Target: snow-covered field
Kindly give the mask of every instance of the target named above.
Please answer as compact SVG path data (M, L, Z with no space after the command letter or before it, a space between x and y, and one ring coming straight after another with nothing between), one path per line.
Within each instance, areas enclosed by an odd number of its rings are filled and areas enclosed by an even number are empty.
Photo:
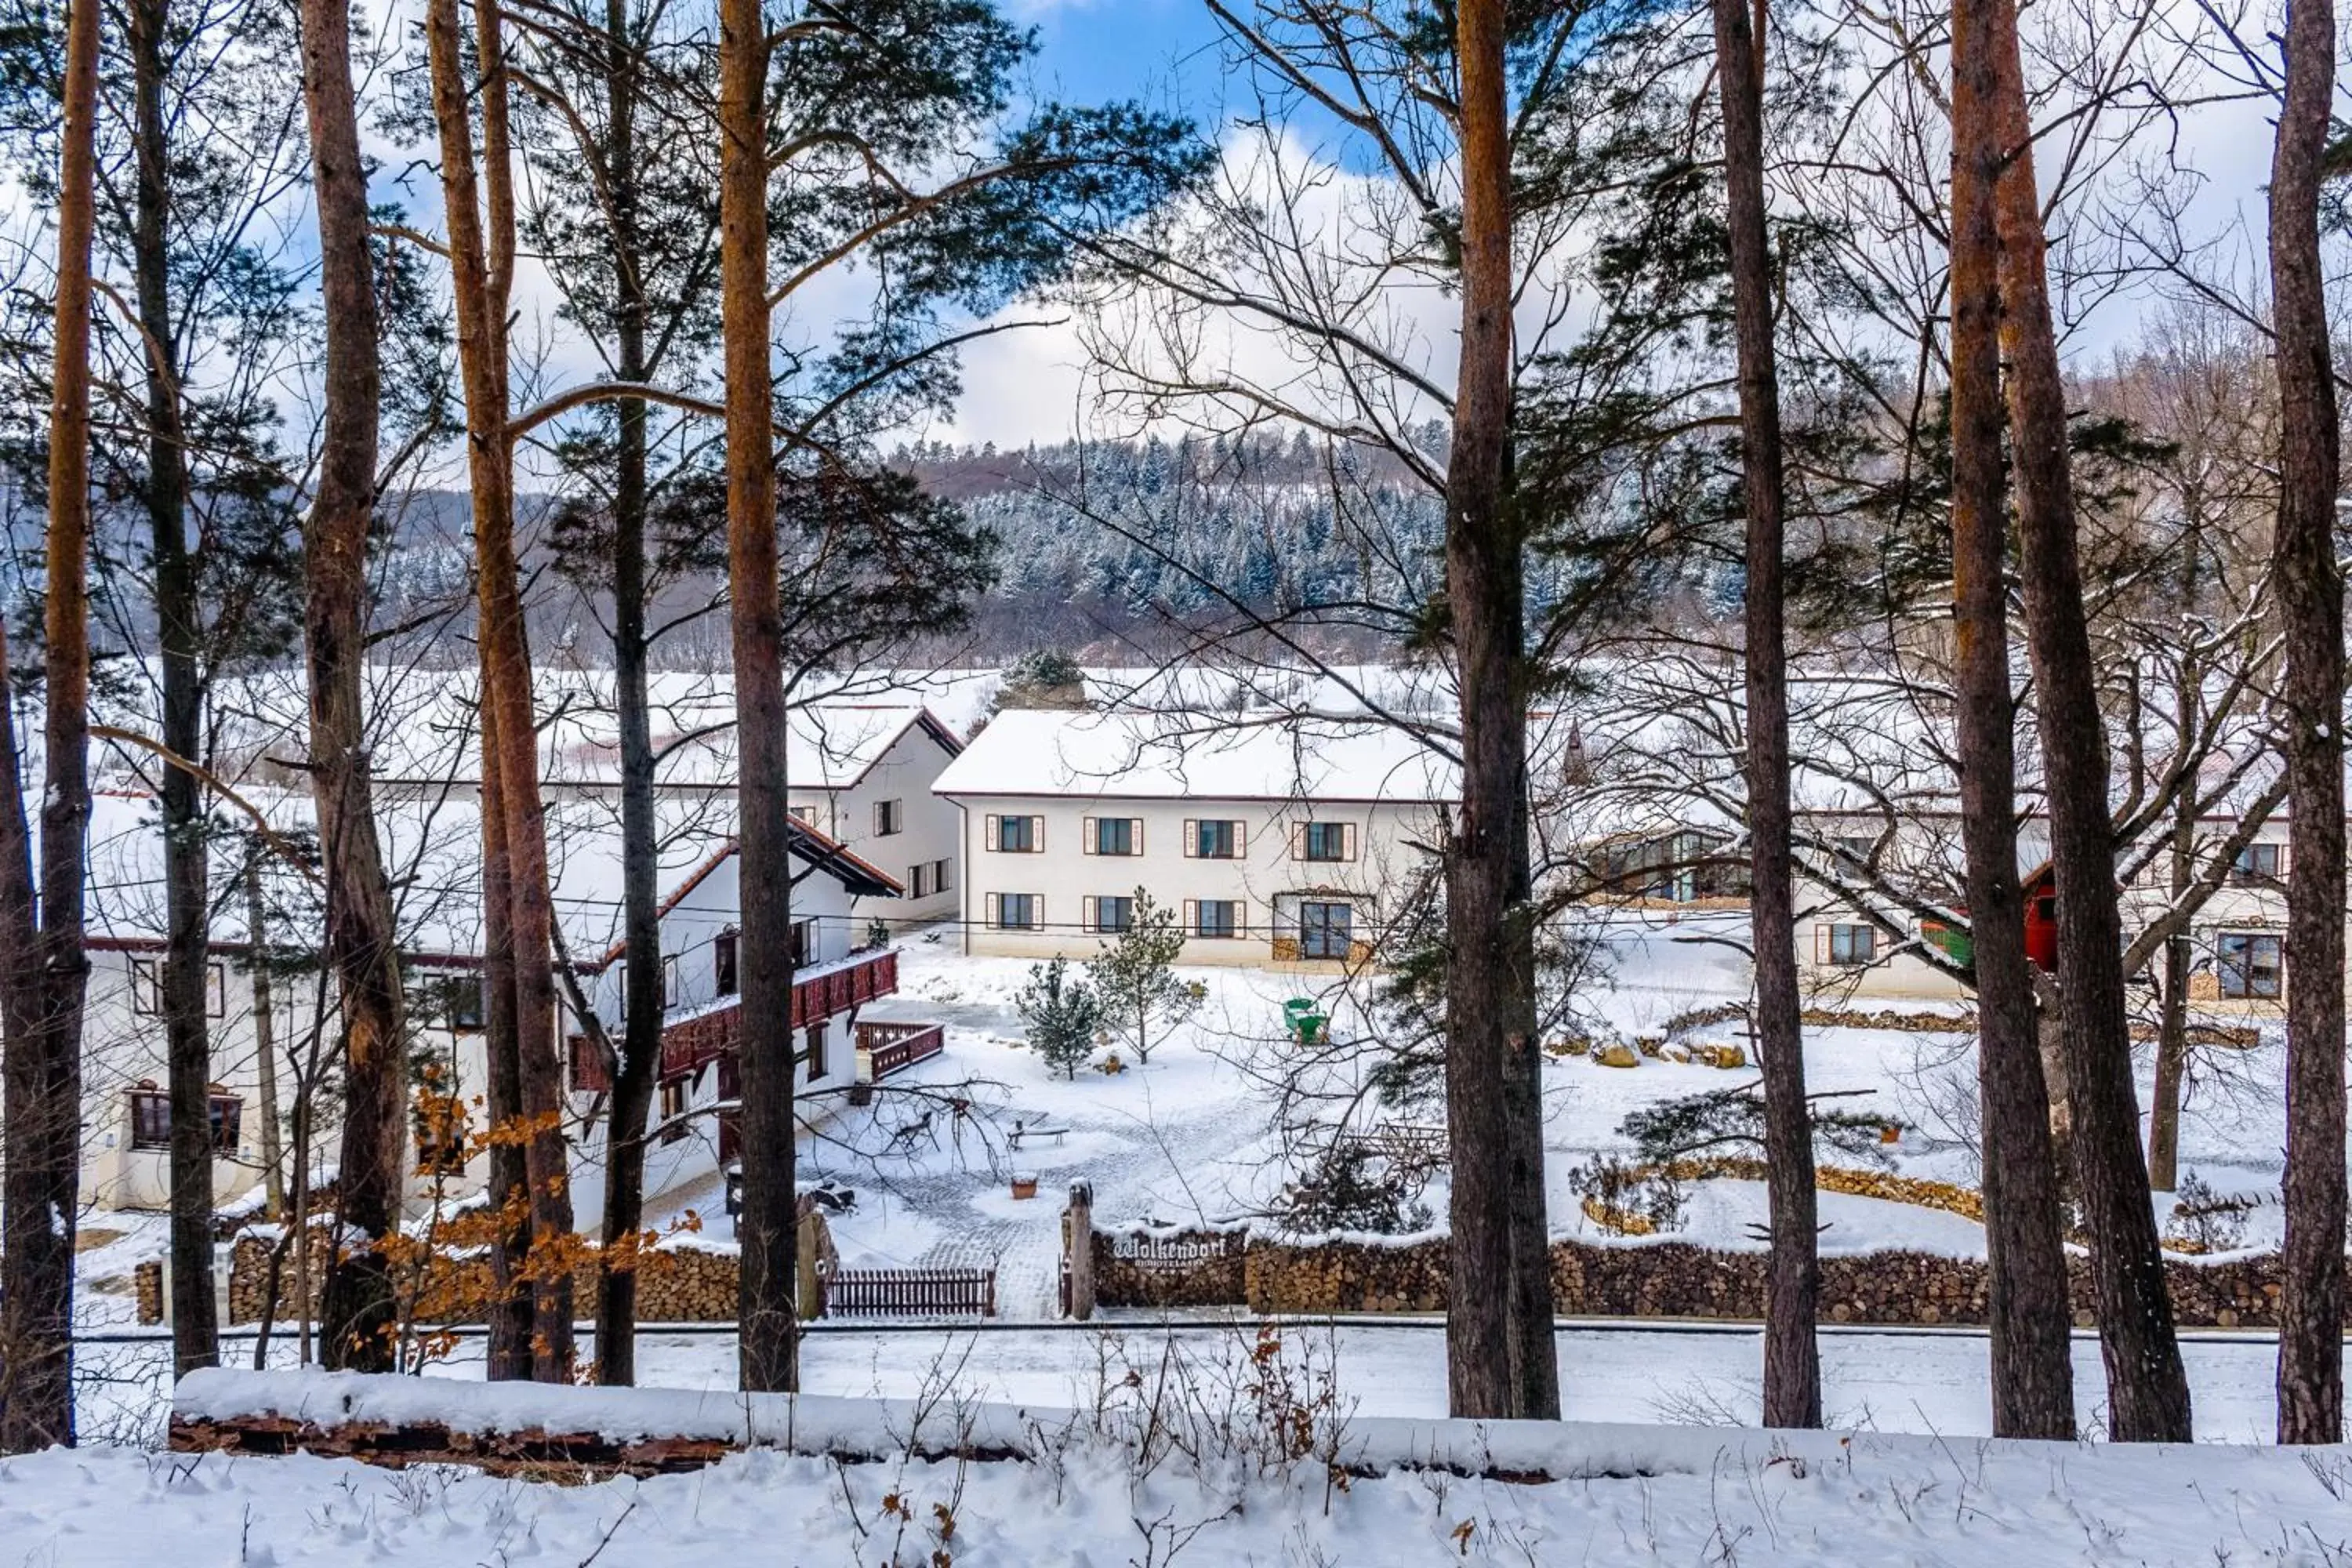
M1249 1393L1201 1380L1192 1399L1162 1399L1148 1382L1079 1415L936 1400L890 1408L820 1397L801 1413L658 1395L628 1402L720 1430L745 1426L842 1454L950 1450L960 1439L1022 1457L977 1461L840 1458L756 1449L690 1475L567 1487L499 1479L440 1466L391 1472L341 1460L167 1456L119 1447L58 1450L0 1463L0 1548L10 1560L89 1568L160 1563L672 1565L713 1563L1048 1568L1232 1564L1382 1568L1439 1563L1822 1564L2017 1568L2030 1563L2332 1566L2352 1560L2352 1460L2340 1450L2126 1448L1848 1433L1788 1434L1592 1425L1524 1426L1387 1420L1337 1404L1312 1404L1296 1430ZM489 1428L538 1422L562 1390L483 1391L474 1419ZM394 1378L389 1394L407 1418L473 1404ZM292 1408L340 1407L346 1389L312 1377ZM619 1401L577 1423L623 1437Z

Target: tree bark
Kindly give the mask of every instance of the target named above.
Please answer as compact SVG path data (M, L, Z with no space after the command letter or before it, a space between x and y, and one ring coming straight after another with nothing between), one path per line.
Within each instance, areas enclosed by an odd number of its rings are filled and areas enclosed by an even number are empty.
M310 682L311 771L327 889L327 958L338 980L345 1067L338 1198L340 1226L358 1245L338 1249L322 1292L322 1356L331 1366L383 1372L391 1368L395 1303L380 1243L396 1220L402 1188L402 1086L404 1008L390 886L373 820L362 682L367 620L366 551L378 450L380 367L365 172L360 154L350 58L348 7L332 0L302 0L299 12L304 92L312 154L326 337L324 405L317 485L305 531L306 644Z
M161 742L175 757L196 759L203 749L200 611L187 536L186 461L171 300L170 134L164 111L166 0L137 0L127 12L132 81L134 188L131 246L137 310L144 345L147 466L143 497L150 530L159 658ZM213 1276L213 1150L206 985L209 959L207 858L198 781L183 767L164 766L158 792L164 843L165 943L160 975L170 1110L169 1189L173 1331L175 1374L218 1363L218 1331Z
M2036 1000L2025 950L2015 823L2015 710L2010 668L2000 338L2000 243L1993 196L2003 157L1991 108L1995 85L1987 5L1975 0L1956 5L1953 28L1951 318L1952 538L1957 657L1956 703L1963 837L1979 1024L1982 1162L1990 1277L1990 1366L1996 1435L2067 1439L2074 1435L2069 1305L2056 1163Z
M627 1386L635 1381L636 1270L629 1240L643 1229L646 1126L658 1071L664 1005L659 924L659 862L647 670L646 595L647 407L642 399L621 399L615 405L617 433L613 494L615 698L618 721L623 853L625 1016L607 1121L604 1266L599 1276L597 1366L601 1384ZM616 378L633 385L648 378L635 128L637 60L629 38L627 0L606 0L608 134L605 174L614 266Z
M2338 420L2318 227L2319 194L2328 148L2337 45L2332 0L2291 0L2285 29L2286 87L2274 144L2269 209L2269 242L2281 418L2280 494L2272 566L2285 645L2286 763L2293 843L2288 879L2287 973L2287 1137L2277 1392L2280 1443L2335 1444L2343 1438L2343 1321L2346 1298L2345 864L2342 716L2345 693L2343 583L2334 545L2340 458Z
M786 723L773 447L767 237L767 77L771 48L759 0L720 0L719 87L721 309L726 389L729 568L740 764L739 813L741 1148L744 1194L736 1232L740 1248L740 1372L746 1391L788 1391L797 1388L795 1163L789 833L785 761Z
M266 1215L272 1223L284 1223L287 1193L283 1142L279 1121L274 978L269 967L267 914L260 868L261 850L257 842L249 845L243 870L257 1078L257 1131L263 1171Z
M2183 933L2165 942L2156 1058L2149 1112L2148 1152L2149 1179L2153 1193L2171 1193L2178 1187L2179 1129L2188 1053L2187 989L2191 967L2191 940Z
M512 454L507 430L509 413L506 325L514 226L502 36L497 6L476 7L483 146L478 179L464 73L457 0L431 0L425 14L467 419L467 447L478 574L482 701L494 718L482 731L496 744L509 872L517 1051L522 1110L531 1128L525 1151L535 1250L566 1247L572 1229L556 1032L552 914L529 655L516 555ZM571 1269L550 1263L534 1271L534 1375L541 1381L568 1381L573 1362Z
M2109 785L2109 757L2084 603L2067 440L2067 416L2047 288L2045 247L2012 0L1965 0L1984 5L1990 119L2004 162L1993 195L2001 249L2002 344L2009 363L2008 403L2018 499L2029 651L2034 671L2057 901L2059 1018L2066 1059L2077 1187L2088 1231L2113 1437L2127 1441L2189 1441L2191 1423L2189 1390L2177 1343L2139 1133L2136 1079L2126 1017Z
M517 1127L524 1117L511 921L510 869L494 715L485 700L478 717L482 762L481 827L483 839L484 973L487 1112L491 1129ZM488 1151L488 1198L498 1231L491 1255L493 1295L488 1310L488 1376L492 1381L523 1381L532 1377L535 1308L530 1258L532 1238L525 1147L509 1137L496 1137Z
M46 559L45 791L41 801L38 902L12 721L8 721L5 805L0 804L0 1000L6 1050L0 1070L0 1141L5 1147L5 1215L0 1215L0 1453L74 1441L72 1315L81 1108L80 1039L88 967L84 939L84 873L89 812L88 752L91 269L100 10L87 0L68 5L63 106Z
M1763 1084L1769 1226L1762 1418L1766 1426L1818 1427L1822 1421L1820 1363L1816 1328L1820 1286L1817 1204L1795 947L1783 577L1785 494L1762 150L1763 39L1749 23L1748 0L1714 0L1717 71L1722 111L1741 423L1745 514L1746 762L1756 1004L1754 1024Z
M1462 323L1455 409L1447 474L1446 584L1463 726L1462 803L1444 856L1447 936L1445 1076L1452 1173L1448 1340L1449 1412L1456 1416L1557 1418L1559 1396L1543 1205L1541 1125L1528 860L1522 537L1508 498L1512 357L1512 229L1504 12L1500 0L1467 0L1455 13L1460 106Z

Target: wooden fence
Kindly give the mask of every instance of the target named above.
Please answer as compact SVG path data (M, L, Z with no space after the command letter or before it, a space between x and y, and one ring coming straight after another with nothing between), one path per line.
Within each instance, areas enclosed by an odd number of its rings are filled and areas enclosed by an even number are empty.
M996 1316L995 1269L971 1267L945 1267L895 1269L840 1269L825 1279L825 1314L829 1316Z

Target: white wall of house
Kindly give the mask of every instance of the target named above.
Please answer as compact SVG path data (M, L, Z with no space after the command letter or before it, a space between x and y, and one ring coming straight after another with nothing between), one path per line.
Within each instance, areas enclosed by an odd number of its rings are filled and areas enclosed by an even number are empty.
M899 897L863 896L853 900L852 911L861 922L880 919L893 926L953 917L960 910L961 836L956 805L933 793L933 784L955 753L926 723L909 722L865 772L841 788L794 787L790 794L794 813L898 881L908 889Z
M1388 924L1428 872L1431 862L1411 841L1429 842L1434 808L1423 805L1230 798L1187 800L1131 799L1104 791L1090 797L981 795L961 799L968 879L961 904L969 952L1019 957L1092 957L1118 921L1117 900L1132 899L1139 887L1183 921L1188 936L1181 961L1188 963L1362 963L1370 960Z

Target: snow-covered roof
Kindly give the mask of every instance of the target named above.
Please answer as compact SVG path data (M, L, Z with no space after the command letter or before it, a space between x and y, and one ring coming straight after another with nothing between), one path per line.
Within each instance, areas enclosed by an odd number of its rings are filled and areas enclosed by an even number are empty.
M1451 760L1397 725L1356 717L1305 717L1281 714L1009 710L993 718L937 780L935 792L947 796L1052 796L1115 799L1215 799L1409 804L1445 802L1457 798L1456 769Z

